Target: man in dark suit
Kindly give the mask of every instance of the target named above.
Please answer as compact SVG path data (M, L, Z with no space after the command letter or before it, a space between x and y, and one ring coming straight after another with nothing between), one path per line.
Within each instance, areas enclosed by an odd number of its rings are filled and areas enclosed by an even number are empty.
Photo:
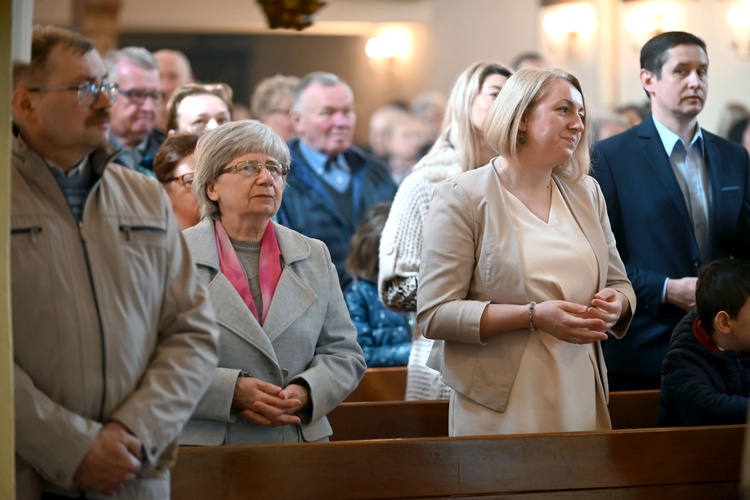
M353 134L356 121L353 92L347 83L332 73L314 72L303 78L297 90L291 114L299 137L289 143L292 156L291 170L287 177L287 184L278 217L279 222L307 236L322 240L327 245L337 270L342 289L352 280L344 269L350 246L349 242L358 227L362 214L373 204L392 199L396 189L387 168L381 161L352 145Z
M750 258L750 186L748 153L744 149L700 128L697 118L704 106L708 87L708 60L705 43L699 37L683 32L666 32L651 39L641 50L641 82L650 100L652 116L625 132L597 144L593 153L593 172L604 193L617 246L637 295L638 308L628 333L622 340L607 340L604 350L611 390L659 389L661 365L673 329L686 312L694 310L696 277L701 266L719 257Z

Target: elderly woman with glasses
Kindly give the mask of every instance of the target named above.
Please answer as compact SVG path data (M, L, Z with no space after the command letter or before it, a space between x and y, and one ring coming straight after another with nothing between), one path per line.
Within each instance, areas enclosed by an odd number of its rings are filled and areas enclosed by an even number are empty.
M200 211L197 198L192 189L195 169L195 152L198 136L194 134L174 134L166 139L157 152L154 162L154 174L166 191L170 199L172 207L182 230L196 225L200 220Z
M223 125L204 134L198 142L193 188L198 198L203 220L184 233L203 282L207 285L220 329L220 359L210 387L184 432L180 443L193 445L247 444L325 441L333 432L325 415L340 404L358 384L366 367L338 282L338 276L325 244L273 223L271 219L279 209L289 167L290 154L286 143L267 126L256 121L239 121Z

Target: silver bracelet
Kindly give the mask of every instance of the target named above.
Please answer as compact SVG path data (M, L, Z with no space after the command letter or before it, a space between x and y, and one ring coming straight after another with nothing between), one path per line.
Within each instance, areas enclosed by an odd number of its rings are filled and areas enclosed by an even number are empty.
M537 329L536 328L533 321L534 308L537 302L531 301L528 306L529 310L529 327L531 332L535 331Z

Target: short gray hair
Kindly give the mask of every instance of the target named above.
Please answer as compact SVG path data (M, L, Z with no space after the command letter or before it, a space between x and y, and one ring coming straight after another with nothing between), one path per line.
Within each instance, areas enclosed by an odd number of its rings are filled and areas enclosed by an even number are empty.
M303 112L302 99L308 88L316 84L326 88L340 85L344 85L353 97L353 92L349 84L334 73L318 71L307 74L300 82L296 90L293 107L301 113Z
M105 56L104 61L107 67L111 79L113 79L118 66L122 61L126 61L138 67L149 70L159 70L158 62L153 54L143 47L126 47L121 49L108 52Z
M224 124L202 135L199 140L195 151L196 165L193 189L198 199L202 217L209 217L213 219L219 219L221 215L218 203L208 197L206 190L220 175L223 169L229 166L234 159L250 153L260 153L268 155L283 163L289 164L291 160L290 151L285 141L269 127L255 120L242 120Z

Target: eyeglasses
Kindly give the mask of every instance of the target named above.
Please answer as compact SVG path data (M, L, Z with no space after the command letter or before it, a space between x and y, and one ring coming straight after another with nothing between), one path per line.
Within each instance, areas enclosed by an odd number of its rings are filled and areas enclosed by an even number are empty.
M147 98L151 98L155 103L161 102L165 97L163 92L158 91L154 91L148 92L143 90L137 89L130 89L128 90L120 90L119 93L125 96L133 103L137 105L141 105L145 102Z
M194 178L194 173L190 172L181 176L173 177L169 178L164 181L165 184L173 182L178 181L183 184L186 188L191 189L193 184Z
M35 92L39 93L73 91L77 92L78 101L81 105L95 103L102 92L112 104L115 101L120 91L117 83L111 82L106 84L86 83L77 86L63 87L37 87L27 88L31 92Z
M265 167L268 172L275 181L288 174L290 170L290 166L285 163L273 161L269 161L264 164L253 160L246 160L237 163L226 168L221 171L219 175L233 171L245 176L250 177L256 176L260 174L262 167Z

